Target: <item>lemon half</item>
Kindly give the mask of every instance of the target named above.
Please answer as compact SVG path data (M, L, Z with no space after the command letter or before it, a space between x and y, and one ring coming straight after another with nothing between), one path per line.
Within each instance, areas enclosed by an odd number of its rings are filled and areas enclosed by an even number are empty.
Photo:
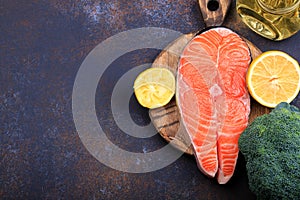
M166 68L149 68L144 71L140 73L137 77L134 82L134 87L133 85L135 95L139 103L143 106L151 109L163 106L170 102L175 93L175 76L171 71Z
M249 92L254 99L261 104L267 107L273 108L281 102L285 102L289 103L296 98L299 92L300 86L300 70L298 61L293 58L288 54L281 51L274 50L265 52L252 61L247 72L246 81Z

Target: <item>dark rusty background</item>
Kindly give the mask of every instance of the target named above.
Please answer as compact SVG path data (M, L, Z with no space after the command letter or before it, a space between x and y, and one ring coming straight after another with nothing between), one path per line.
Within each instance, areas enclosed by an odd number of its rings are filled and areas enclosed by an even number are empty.
M152 1L136 0L0 0L0 107L0 199L255 199L254 195L249 191L243 157L239 158L236 173L227 185L218 185L215 180L208 179L197 169L195 161L191 156L185 155L169 166L154 172L143 174L130 174L108 168L91 156L80 141L73 122L71 106L72 89L77 71L85 58L92 49L107 38L117 33L135 28L151 26L173 29L185 33L193 32L204 27L196 0L158 0ZM143 141L132 141L130 137L126 137L117 129L109 109L113 85L120 76L133 67L148 62L152 62L158 54L158 50L142 50L133 52L117 60L109 68L98 87L103 96L100 100L96 95L97 114L104 129L113 141L123 147L135 152L152 151L166 144L159 135ZM299 61L300 57L300 33L279 43L267 40L250 31L239 19L232 4L224 25L234 30L254 43L263 51L275 49L287 52ZM135 121L141 125L150 123L146 110L140 107L133 96L130 102L130 111ZM300 95L292 104L300 105ZM122 136L118 137L119 132Z

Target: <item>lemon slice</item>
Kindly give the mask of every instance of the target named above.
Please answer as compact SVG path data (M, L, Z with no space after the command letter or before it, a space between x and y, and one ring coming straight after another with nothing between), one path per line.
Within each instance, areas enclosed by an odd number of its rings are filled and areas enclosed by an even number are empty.
M300 86L300 72L299 63L293 58L289 55L283 52L274 50L265 52L252 61L247 72L246 81L248 89L252 97L258 102L263 105L267 107L273 108L281 102L285 102L290 103L296 97L299 92Z
M175 76L171 71L166 68L149 68L139 74L134 82L134 92L137 99L139 103L143 106L151 109L163 106L170 102L175 93Z

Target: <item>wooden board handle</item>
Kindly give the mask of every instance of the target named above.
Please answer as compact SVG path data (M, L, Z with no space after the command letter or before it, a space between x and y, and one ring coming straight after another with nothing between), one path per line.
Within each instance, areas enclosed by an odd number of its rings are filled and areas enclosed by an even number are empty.
M222 24L224 20L231 3L231 0L198 0L202 16L206 25L206 27L217 26L223 25Z

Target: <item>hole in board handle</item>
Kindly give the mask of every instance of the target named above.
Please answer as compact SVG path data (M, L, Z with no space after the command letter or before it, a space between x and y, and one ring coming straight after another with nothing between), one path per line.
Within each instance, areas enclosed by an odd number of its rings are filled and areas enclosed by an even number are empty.
M209 0L207 4L207 6L208 10L213 11L215 11L219 9L219 4L218 0Z

